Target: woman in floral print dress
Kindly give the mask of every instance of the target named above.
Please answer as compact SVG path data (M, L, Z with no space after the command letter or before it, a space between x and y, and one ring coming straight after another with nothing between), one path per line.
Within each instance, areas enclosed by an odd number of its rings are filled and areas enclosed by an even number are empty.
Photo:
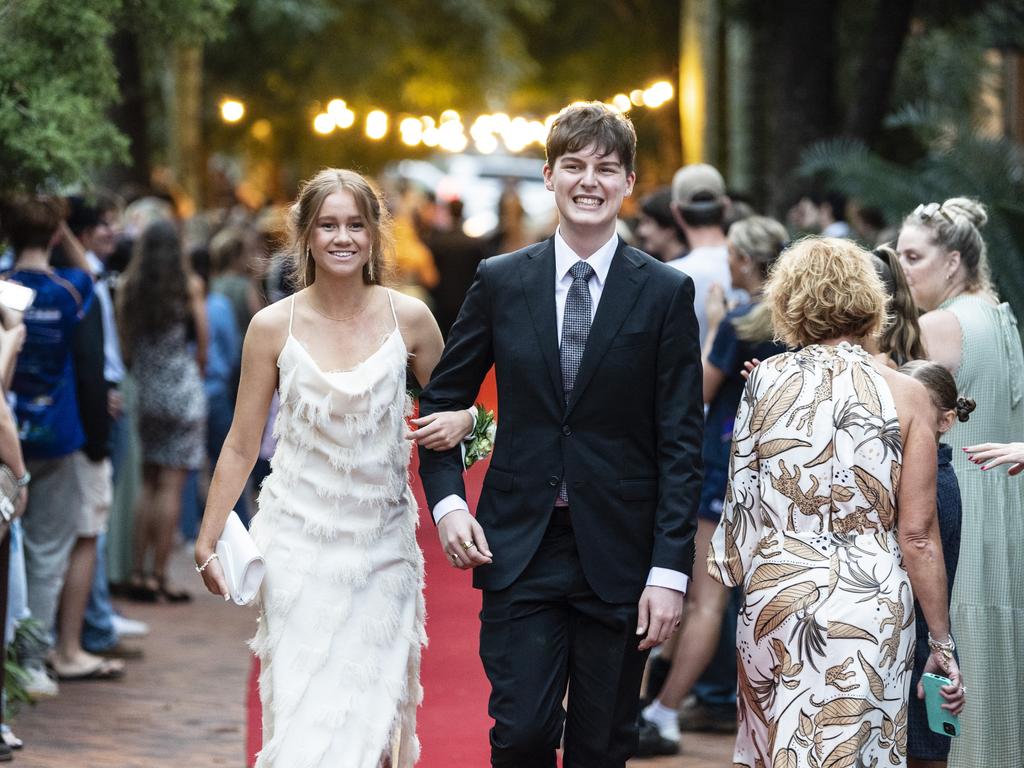
M867 254L848 241L814 237L797 243L780 258L766 291L775 329L796 352L774 356L757 367L750 378L737 414L725 509L708 556L710 574L728 585L743 584L745 592L737 633L740 727L733 761L754 768L848 768L855 765L906 765L907 697L914 654L914 596L919 600L933 638L941 644L949 641L945 575L935 513L935 437L922 415L928 413L928 393L917 381L876 364L858 344L877 333L885 316L885 295ZM936 644L925 670L950 677L945 707L958 712L965 697L955 659Z

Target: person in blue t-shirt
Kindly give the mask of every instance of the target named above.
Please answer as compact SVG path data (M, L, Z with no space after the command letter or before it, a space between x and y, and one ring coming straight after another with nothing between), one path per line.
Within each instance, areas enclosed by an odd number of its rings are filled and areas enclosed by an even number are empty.
M657 728L658 737L641 739L647 755L673 753L679 749L678 708L716 653L730 590L712 579L704 565L711 536L719 524L725 496L734 419L746 383L742 375L744 361L756 358L762 360L785 351L785 346L775 342L768 307L760 303L761 289L769 270L786 245L789 235L780 223L767 217L753 216L734 223L728 233L729 267L733 286L749 294L751 301L728 310L723 286L712 286L707 299L708 334L704 346L704 400L707 406L703 444L704 480L699 508L694 577L688 594L686 619L675 643L680 652L674 655L668 677L656 698L643 712L643 718ZM734 660L734 645L730 639L726 660ZM725 686L730 691L735 689L735 672ZM734 721L734 711L720 718Z
M35 290L35 299L25 313L26 339L15 370L11 388L22 447L30 477L28 500L23 526L28 605L32 614L49 633L54 625L60 604L62 610L75 610L75 600L62 598L69 561L77 540L82 501L74 458L86 440L79 414L72 354L74 331L90 307L93 295L93 282L87 270L84 251L64 223L66 207L62 200L21 195L4 203L3 231L15 254L14 268L5 278ZM77 665L70 671L74 677L103 672L105 661L94 656L74 660ZM51 266L51 249L60 241L74 267L56 269Z

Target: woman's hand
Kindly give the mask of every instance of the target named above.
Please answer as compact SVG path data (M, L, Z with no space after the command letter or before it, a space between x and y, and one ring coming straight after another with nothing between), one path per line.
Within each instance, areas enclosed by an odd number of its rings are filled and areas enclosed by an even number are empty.
M705 313L708 329L717 328L721 323L729 309L725 292L723 287L717 283L713 283L708 290L705 301Z
M967 447L963 449L968 455L970 461L981 466L981 470L986 470L1005 464L1010 464L1008 475L1017 475L1024 471L1024 442L1003 444L993 443L985 443Z
M28 492L28 487L21 487L19 491L15 506L14 518L20 518L24 513L27 506Z
M208 591L215 595L223 597L225 601L230 600L230 592L220 563L217 557L210 558L215 551L207 545L203 545L197 542L195 549L195 560L197 568L207 564L200 574Z
M761 362L758 358L754 358L744 362L741 374L744 380L748 380L750 375L753 371Z
M475 422L469 410L439 412L426 416L409 420L417 429L406 431L406 438L415 442L419 445L428 449L438 451L452 449L473 431Z
M958 664L955 658L948 659L941 653L932 651L924 667L924 673L938 674L951 680L951 684L940 689L942 695L946 702L940 706L956 716L963 710L966 698L966 690ZM924 699L924 691L923 682L918 682L917 695L919 699Z

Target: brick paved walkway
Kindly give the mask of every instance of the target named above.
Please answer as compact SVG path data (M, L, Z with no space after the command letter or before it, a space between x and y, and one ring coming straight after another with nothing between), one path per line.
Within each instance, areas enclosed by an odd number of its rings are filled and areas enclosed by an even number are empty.
M124 605L129 616L149 622L152 634L144 640L146 659L127 662L127 674L121 681L62 683L60 697L23 710L12 725L27 746L16 754L15 765L25 768L115 768L244 767L245 719L244 704L249 658L244 642L254 631L255 613L250 609L239 608L199 592L201 586L188 571L188 554L182 551L175 561L176 584L191 587L197 600L187 605ZM717 768L730 765L733 736L688 735L683 756L631 762L629 768ZM444 768L482 768L474 765Z

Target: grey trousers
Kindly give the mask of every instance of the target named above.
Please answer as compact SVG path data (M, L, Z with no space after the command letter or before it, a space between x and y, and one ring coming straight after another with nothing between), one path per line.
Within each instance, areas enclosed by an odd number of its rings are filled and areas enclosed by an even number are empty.
M78 536L78 519L81 494L71 454L60 458L26 461L27 467L32 477L28 491L28 504L22 521L28 604L32 617L38 621L51 638L71 552Z

